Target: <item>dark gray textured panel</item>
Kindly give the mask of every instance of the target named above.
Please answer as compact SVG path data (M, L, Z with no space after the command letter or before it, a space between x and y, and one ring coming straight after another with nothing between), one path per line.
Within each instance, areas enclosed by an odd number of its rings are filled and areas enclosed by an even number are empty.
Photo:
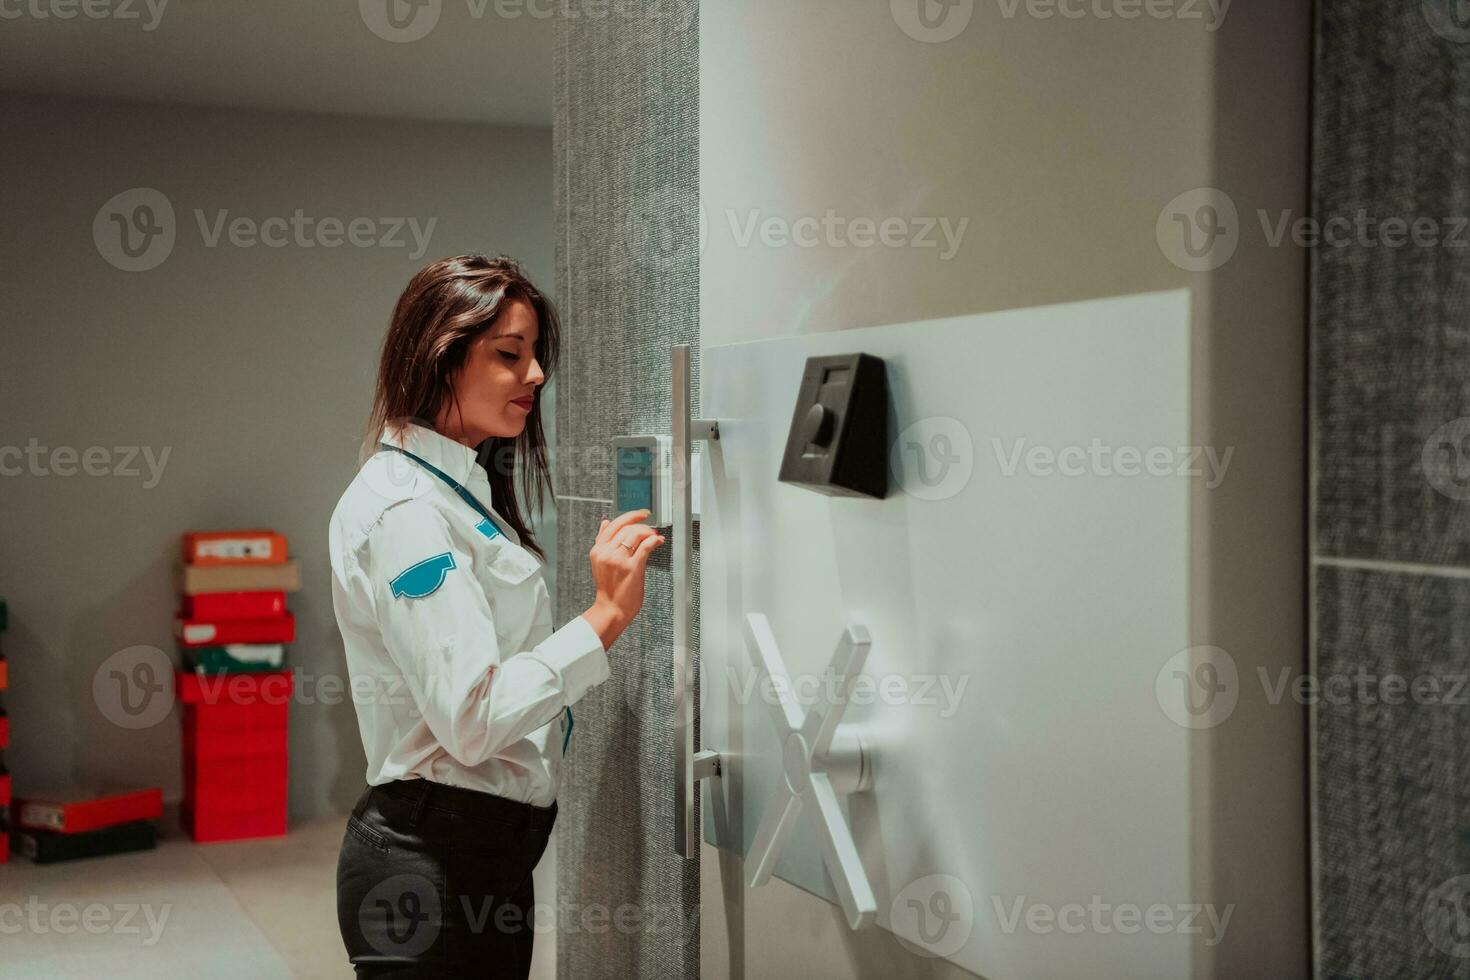
M595 597L586 555L612 492L609 441L614 435L669 432L670 347L687 341L698 351L698 25L693 4L612 4L606 16L559 20L557 29L554 148L558 225L558 290L566 328L565 356L558 377L558 494L594 500L560 500L558 623L581 613ZM672 597L669 543L650 561L643 612L610 651L611 678L576 706L576 727L558 800L558 970L560 977L693 977L699 972L698 863L676 859L673 840Z
M1454 0L1382 4L1380 0L1325 0L1318 4L1313 208L1318 221L1363 216L1367 234L1379 240L1387 219L1433 219L1441 245L1358 243L1314 248L1313 257L1314 404L1317 490L1316 531L1319 554L1470 565L1470 451L1470 425L1437 444L1426 473L1423 448L1444 425L1470 415L1470 231L1463 225L1470 212L1470 44L1454 42L1431 27L1430 13L1455 9Z
M559 493L598 498L611 497L610 439L618 435L669 432L671 345L692 342L697 394L699 267L697 18L687 26L673 12L683 5L633 2L631 10L664 10L662 16L614 16L558 22L555 140L559 295L569 334L558 396Z
M673 849L674 722L672 688L670 546L664 546L650 560L643 611L609 651L611 677L575 706L574 738L564 765L558 820L558 970L561 977L691 977L697 975L699 948L698 863L676 859ZM596 595L585 553L595 535L603 508L593 502L563 501L560 506L563 547L562 592L557 621L562 623L586 609Z
M1324 686L1317 716L1318 975L1322 977L1470 977L1470 879L1454 880L1470 873L1470 689L1470 580L1324 567L1317 573L1318 677ZM1402 689L1389 677L1404 677Z
M1317 5L1313 210L1319 224L1335 220L1351 244L1317 246L1312 252L1314 554L1325 556L1470 566L1470 430L1470 403L1470 178L1470 25L1456 26L1453 0L1385 4L1369 0L1323 0ZM1470 976L1470 877L1470 849L1469 710L1461 703L1390 705L1354 694L1346 704L1321 704L1315 720L1315 904L1319 977ZM1450 687L1466 674L1470 583L1452 578L1319 567L1315 603L1318 678L1443 677ZM1388 220L1422 221L1438 243L1383 244Z

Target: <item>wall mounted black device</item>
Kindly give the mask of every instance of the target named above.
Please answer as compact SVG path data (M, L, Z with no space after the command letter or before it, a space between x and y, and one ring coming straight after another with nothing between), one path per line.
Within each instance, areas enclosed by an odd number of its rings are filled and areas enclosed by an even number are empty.
M885 361L872 355L857 353L811 357L805 365L778 480L828 495L885 498L888 490L888 392Z

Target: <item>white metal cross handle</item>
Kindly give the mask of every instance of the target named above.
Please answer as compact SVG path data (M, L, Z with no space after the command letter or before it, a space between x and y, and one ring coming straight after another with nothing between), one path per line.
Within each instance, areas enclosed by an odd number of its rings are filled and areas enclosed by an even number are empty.
M872 643L867 628L859 623L847 625L828 666L836 682L831 703L804 711L793 696L791 681L766 616L751 612L746 617L746 643L755 667L765 676L776 698L770 705L777 730L783 742L783 778L775 789L754 837L748 859L753 865L749 883L755 888L769 881L782 849L803 810L811 809L822 844L824 863L852 929L869 926L876 916L876 901L849 828L838 802L838 796L866 790L872 784L866 745L849 726L840 725L841 716Z

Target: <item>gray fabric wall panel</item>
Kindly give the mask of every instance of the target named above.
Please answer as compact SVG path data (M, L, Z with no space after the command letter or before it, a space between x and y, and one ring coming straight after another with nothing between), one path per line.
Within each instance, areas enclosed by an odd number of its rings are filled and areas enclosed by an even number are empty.
M1454 43L1432 30L1419 3L1383 3L1379 0L1324 0L1319 4L1313 212L1322 223L1339 216L1353 221L1361 210L1380 224L1391 217L1438 221L1445 244L1437 247L1364 245L1315 248L1313 270L1317 467L1316 545L1323 555L1470 565L1470 507L1435 486L1450 478L1470 497L1470 460L1438 455L1443 472L1426 474L1422 456L1426 442L1445 424L1470 414L1470 230L1447 219L1470 217L1470 43Z
M1322 0L1317 7L1313 211L1317 220L1370 218L1368 238L1317 247L1312 252L1314 668L1319 683L1354 684L1345 703L1320 702L1314 714L1314 852L1317 973L1321 977L1470 976L1470 877L1470 831L1464 817L1470 800L1470 708L1448 694L1470 666L1470 420L1470 376L1470 233L1461 224L1470 213L1470 31L1453 29L1453 0L1387 4L1371 0ZM1384 704L1375 683L1391 674L1440 682L1438 703ZM1382 245L1383 221L1432 219L1442 244ZM1365 697L1355 684L1364 675L1372 679Z
M1319 677L1368 678L1368 698L1328 693L1319 707L1318 761L1323 777L1318 790L1320 977L1470 977L1470 922L1464 910L1470 882L1455 879L1470 872L1470 834L1465 831L1470 804L1470 766L1466 765L1466 732L1470 730L1470 708L1465 701L1465 652L1470 646L1470 580L1324 567L1319 573L1317 597ZM1418 697L1377 684L1391 677L1436 679L1436 687L1423 687Z
M558 622L579 614L595 597L586 555L603 512L613 513L609 440L616 435L669 432L670 347L679 342L698 346L698 25L691 4L611 4L607 16L560 19L557 24L554 147L558 226L558 292L566 329L565 356L558 380L557 484L560 524ZM643 612L611 651L612 677L574 708L576 723L562 787L558 825L558 971L561 978L692 977L699 971L698 864L674 856L670 541L650 562Z

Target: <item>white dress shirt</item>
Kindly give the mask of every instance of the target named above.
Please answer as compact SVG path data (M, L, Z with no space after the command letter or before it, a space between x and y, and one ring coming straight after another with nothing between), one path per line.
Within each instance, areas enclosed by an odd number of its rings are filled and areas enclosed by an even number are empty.
M438 476L402 453L383 449L366 462L342 496L332 516L329 535L335 614L342 634L370 785L418 777L545 807L554 801L569 719L566 709L609 675L608 659L596 630L580 616L553 633L549 595L540 562L493 507L488 477L471 449L428 428L411 425L382 439L405 449L458 482L495 520L487 521Z

